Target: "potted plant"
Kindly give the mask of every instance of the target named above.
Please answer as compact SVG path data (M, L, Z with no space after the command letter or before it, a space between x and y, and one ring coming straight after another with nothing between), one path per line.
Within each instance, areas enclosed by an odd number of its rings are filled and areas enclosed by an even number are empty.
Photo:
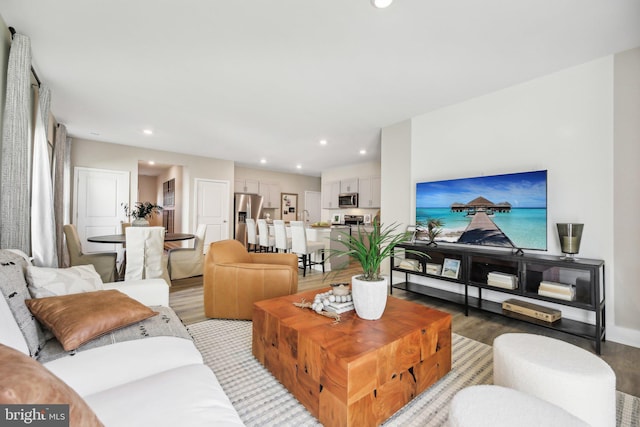
M380 267L383 261L390 257L395 247L400 243L406 241L410 238L410 232L397 232L398 224L392 224L384 228L378 221L374 221L372 231L368 232L359 226L356 234L352 234L341 232L342 236L337 241L344 245L344 249L330 249L330 256L346 255L359 263L363 269L363 273L352 277L352 296L357 316L367 320L376 320L381 317L386 306L388 287L388 279L380 274ZM412 253L424 257L425 253L405 249L405 253Z
M148 202L136 202L133 208L130 209L128 203L123 203L122 205L125 211L125 215L129 218L133 217L132 226L148 226L149 224L148 219L152 217L154 214L158 214L164 208L154 203Z

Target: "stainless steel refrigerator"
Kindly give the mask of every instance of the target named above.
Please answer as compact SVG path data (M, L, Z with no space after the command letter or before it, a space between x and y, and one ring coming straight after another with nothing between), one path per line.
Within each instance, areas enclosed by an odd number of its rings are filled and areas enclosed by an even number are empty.
M234 238L246 246L247 240L246 219L249 218L256 220L260 218L262 214L263 201L263 197L257 194L235 193L234 196Z

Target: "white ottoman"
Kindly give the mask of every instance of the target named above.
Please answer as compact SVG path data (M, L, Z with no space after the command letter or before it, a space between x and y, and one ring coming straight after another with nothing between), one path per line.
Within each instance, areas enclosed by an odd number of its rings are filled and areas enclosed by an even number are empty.
M456 393L450 404L448 423L448 427L549 427L553 426L570 427L589 427L587 423L555 405L531 395L516 390L494 385L479 385L466 388Z
M494 340L493 348L494 384L519 390L547 401L562 408L593 426L600 427L616 427L616 381L615 374L609 365L597 356L574 345L555 339L543 336L530 334L504 334Z

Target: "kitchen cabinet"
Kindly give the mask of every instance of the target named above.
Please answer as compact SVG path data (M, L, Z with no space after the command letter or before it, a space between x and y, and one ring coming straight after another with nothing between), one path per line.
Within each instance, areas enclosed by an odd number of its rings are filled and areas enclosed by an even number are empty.
M260 182L259 187L259 194L263 196L263 208L280 208L280 199L281 193L279 184Z
M248 179L244 180L234 180L234 192L244 193L259 194L259 181L252 179Z
M330 181L323 184L322 191L322 207L325 209L339 209L338 198L340 193L341 187L340 181Z
M347 179L344 179L340 181L340 193L358 193L358 178L351 178Z
M359 190L359 208L380 208L381 204L381 179L378 175L377 177L371 177L359 178L358 182Z

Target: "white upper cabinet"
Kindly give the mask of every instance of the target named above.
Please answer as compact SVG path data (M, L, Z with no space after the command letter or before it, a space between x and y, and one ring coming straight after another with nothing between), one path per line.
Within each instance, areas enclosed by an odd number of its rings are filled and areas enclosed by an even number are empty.
M338 209L338 197L341 191L341 185L340 181L331 181L323 184L322 189L322 207L325 209Z
M259 181L252 179L248 179L244 180L234 180L234 192L244 193L259 194Z
M344 179L340 181L340 193L357 193L358 191L358 178L351 178L349 179Z
M259 194L263 196L263 208L280 208L280 200L281 194L280 185L271 183L260 182L259 187L260 191Z
M380 208L381 202L381 178L378 176L372 177L359 178L359 208Z

